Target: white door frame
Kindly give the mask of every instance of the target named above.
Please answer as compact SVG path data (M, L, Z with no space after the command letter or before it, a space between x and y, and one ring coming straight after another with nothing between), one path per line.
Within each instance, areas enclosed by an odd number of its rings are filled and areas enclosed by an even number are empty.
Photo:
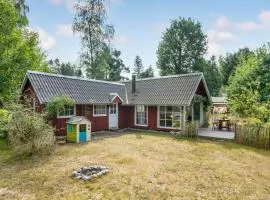
M118 119L118 105L116 102L115 104L111 104L109 107L109 129L114 128L118 128L118 122L119 124ZM117 106L114 108L116 109L112 111L115 113L111 114L111 106L115 106L113 105ZM116 126L114 126L114 125L116 122ZM114 121L111 120L115 120L115 123ZM113 123L114 123L113 125L112 124Z

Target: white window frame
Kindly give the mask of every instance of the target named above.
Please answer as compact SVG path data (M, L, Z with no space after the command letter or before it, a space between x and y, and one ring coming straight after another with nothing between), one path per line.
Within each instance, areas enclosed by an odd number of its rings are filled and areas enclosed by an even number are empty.
M76 116L76 105L74 105L73 108L73 113L75 114L71 115L60 115L59 112L58 110L57 117L58 118L70 118Z
M148 126L148 106L146 105L135 105L134 108L134 122L135 126L139 126L146 127ZM137 124L137 106L144 106L146 109L146 124Z
M107 105L93 105L93 116L96 117L107 116ZM95 106L105 106L105 114L95 114Z
M157 127L161 129L168 129L177 130L181 130L183 129L183 125L184 121L183 123L184 117L183 119L184 115L183 112L183 108L182 106L178 106L180 107L180 127L178 128L171 127L161 126L160 123L160 107L164 107L163 106L167 107L171 106L174 107L176 106L168 105L160 105L158 106L157 119Z
M109 114L112 115L117 115L118 113L118 104L114 104L116 103L112 104L111 104L109 108ZM114 111L112 114L111 111Z

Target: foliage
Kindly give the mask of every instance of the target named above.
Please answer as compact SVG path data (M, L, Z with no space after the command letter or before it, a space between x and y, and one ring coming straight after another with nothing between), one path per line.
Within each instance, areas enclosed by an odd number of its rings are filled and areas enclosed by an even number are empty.
M29 7L25 4L25 0L13 0L13 4L19 16L20 20L20 21L23 26L28 24L27 14L29 11Z
M10 102L22 82L24 77L27 70L47 71L48 69L45 62L45 56L38 47L38 34L26 28L21 26L20 21L21 20L14 7L9 1L0 0L0 20L1 18L0 25L0 95L4 103Z
M49 63L50 69L51 69L53 73L65 75L69 76L73 76L82 77L83 75L82 71L79 67L75 65L70 63L71 62L63 63L62 61L62 64L58 58L54 59L56 60L50 60Z
M64 96L58 96L54 97L52 101L47 104L45 109L47 118L51 118L57 116L58 112L62 111L64 110L66 106L73 106L75 103L75 101L68 96L62 95Z
M134 63L134 73L136 74L137 78L142 78L141 75L141 74L143 71L142 59L137 55L135 58Z
M105 0L80 0L75 6L75 15L73 23L73 31L79 33L80 35L82 45L81 62L84 67L86 67L86 77L95 79L98 78L100 72L99 62L95 61L99 56L104 44L109 43L112 39L114 34L114 30L113 26L106 23L106 13Z
M147 78L154 77L154 71L151 65L146 69L146 70L141 73L140 77L143 78Z
M97 78L97 79L113 81L119 81L125 78L120 74L123 72L129 72L129 68L125 66L122 59L120 58L121 54L121 51L117 50L118 49L111 48L107 45L104 45L103 49L98 58L99 59L96 59L97 64L99 67L99 74Z
M269 91L270 79L269 80L270 74L269 65L267 65L270 51L267 46L263 46L263 47L254 52L254 54L249 55L249 57L241 62L237 67L234 75L229 78L228 92L228 96L230 105L230 110L235 114L242 118L248 118L246 117L256 118L264 122L270 121L270 98L266 91Z
M219 96L221 87L222 86L221 75L214 56L213 56L209 59L211 60L205 60L203 59L202 67L202 71L204 74L205 79L211 96Z
M207 48L207 36L203 33L202 28L200 22L196 22L190 18L186 19L184 18L180 18L171 21L170 27L163 33L162 40L159 44L157 52L157 56L158 60L157 62L157 66L160 70L161 75L179 74L197 71L201 71L200 60L206 52Z
M0 138L6 138L8 131L8 125L9 117L9 113L8 111L4 109L0 109Z
M246 48L239 49L237 52L233 53L227 53L226 56L222 56L219 58L220 72L221 70L222 79L222 83L223 85L227 85L230 76L233 75L237 67L242 61L246 60L249 56L253 54L253 52L249 50L250 49L246 47Z
M34 113L20 105L13 105L13 108L11 112L11 118L8 125L8 140L11 147L15 155L28 155L43 154L47 154L51 153L54 148L55 139L52 127L48 124L44 120L43 116L37 113Z
M270 127L257 125L259 122L258 122L253 125L241 125L237 124L235 128L235 141L240 144L245 144L250 146L254 146L260 148L270 149L270 139L269 141L270 135Z

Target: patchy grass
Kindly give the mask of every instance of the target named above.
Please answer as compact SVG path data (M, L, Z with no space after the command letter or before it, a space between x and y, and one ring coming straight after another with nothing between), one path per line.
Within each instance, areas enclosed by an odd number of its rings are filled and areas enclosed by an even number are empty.
M0 171L1 175L0 182L0 199L270 199L270 152L247 147L228 142L213 142L205 140L191 141L158 134L142 134L135 133L95 141L87 144L69 144L62 146L58 146L55 153L49 157L21 159L11 159L7 146L2 147L5 141L0 141ZM94 164L103 164L111 167L111 172L105 176L88 182L84 182L72 179L70 175L73 170L80 167Z

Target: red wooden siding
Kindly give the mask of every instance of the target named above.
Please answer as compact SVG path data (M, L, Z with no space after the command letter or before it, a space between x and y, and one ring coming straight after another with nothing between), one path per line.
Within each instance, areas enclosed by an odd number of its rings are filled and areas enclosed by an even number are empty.
M108 129L108 118L109 106L107 106L107 116L93 116L93 105L76 105L76 116L85 116L89 121L90 119L92 128L91 126L93 132L96 131L104 130Z
M26 84L25 89L22 95L23 95L22 98L24 103L28 105L29 107L33 109L34 108L36 112L41 113L43 109L42 103L41 105L40 103L35 92L33 88L29 82L29 80ZM35 105L35 109L34 107Z
M129 114L128 112L129 119L129 123L128 127L133 128L143 129L147 129L161 131L166 131L168 132L172 130L170 129L162 128L158 128L158 116L157 118L158 111L158 107L156 106L148 106L148 125L146 126L136 126L135 123L134 119L135 115L135 107L133 106L129 106Z

